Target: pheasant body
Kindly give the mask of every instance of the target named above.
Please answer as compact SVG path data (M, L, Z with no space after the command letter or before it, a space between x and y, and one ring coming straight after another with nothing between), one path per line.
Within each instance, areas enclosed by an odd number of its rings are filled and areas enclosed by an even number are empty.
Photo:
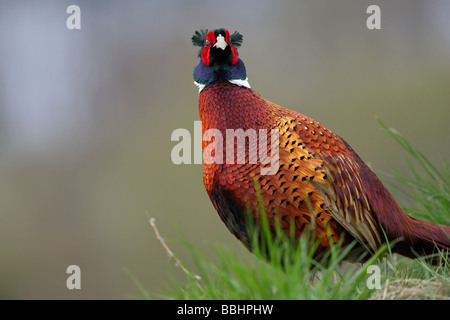
M315 120L297 112L284 108L264 99L247 85L239 85L231 82L245 79L245 68L235 49L229 51L229 58L215 56L213 44L220 40L219 50L225 46L221 38L228 39L227 46L233 48L233 39L225 29L219 29L193 38L194 44L202 43L201 60L194 73L194 77L200 88L199 99L199 110L204 134L210 129L220 130L223 137L222 150L213 150L222 154L222 161L207 161L212 154L204 154L203 180L207 192L220 217L232 233L249 248L250 244L246 226L246 216L249 211L255 219L261 213L255 183L259 185L262 199L270 226L273 230L277 220L287 233L291 224L295 226L295 236L299 237L307 226L314 226L316 238L321 242L316 252L317 257L327 251L332 244L341 241L345 245L357 240L358 245L353 251L373 253L386 241L383 230L389 240L401 240L394 248L398 253L414 258L416 253L429 255L435 248L435 244L446 251L450 246L450 228L415 219L406 214L372 171L343 139ZM271 165L261 159L251 159L254 146L245 140L245 163L226 163L228 129L257 130L278 130L278 169L275 175L261 175L261 168ZM204 55L208 45L211 58L205 62ZM213 142L203 140L203 151ZM233 137L231 143L236 148L242 148ZM268 136L267 147L271 152L272 142ZM216 61L217 65L211 70L211 61Z

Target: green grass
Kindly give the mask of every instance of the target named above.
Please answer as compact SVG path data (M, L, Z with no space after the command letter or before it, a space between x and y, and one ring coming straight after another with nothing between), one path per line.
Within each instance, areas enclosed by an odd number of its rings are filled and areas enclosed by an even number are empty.
M392 185L397 192L407 198L412 205L403 208L406 212L414 217L446 225L450 225L450 164L447 159L442 158L442 168L439 168L428 159L423 153L418 150L395 130L385 125L382 121L378 119L380 125L400 146L405 151L408 156L406 160L407 175L403 174L400 169L394 167L393 180Z
M384 246L364 264L350 264L343 261L346 252L351 248L333 247L329 254L317 263L312 258L315 246L306 231L296 246L293 240L280 231L273 235L269 232L267 220L262 218L259 229L250 224L249 228L252 240L253 256L243 248L241 253L224 246L216 245L213 249L217 259L205 259L198 249L188 245L186 246L192 253L194 264L193 270L188 269L183 262L177 259L159 235L155 226L155 231L169 255L186 275L186 280L183 284L174 280L165 294L157 296L169 299L281 299L285 300L300 299L450 299L450 265L448 257L442 257L444 264L435 268L420 260L412 260L392 254L389 245ZM380 125L402 148L408 157L407 164L410 173L406 175L394 169L395 191L407 196L411 205L403 209L413 216L438 223L449 225L450 219L449 161L443 160L443 169L439 168L395 131L379 121ZM144 298L149 298L148 293L139 285ZM262 205L262 216L265 217Z

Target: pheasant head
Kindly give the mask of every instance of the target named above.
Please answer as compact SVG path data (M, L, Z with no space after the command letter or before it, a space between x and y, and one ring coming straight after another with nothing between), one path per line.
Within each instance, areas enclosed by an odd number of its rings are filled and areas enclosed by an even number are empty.
M226 29L221 28L210 31L206 30L196 31L192 37L192 41L195 46L201 47L199 53L200 61L194 70L194 80L200 91L206 86L218 80L241 81L247 81L246 72L244 63L238 56L237 48L242 44L242 35L236 31L232 34Z

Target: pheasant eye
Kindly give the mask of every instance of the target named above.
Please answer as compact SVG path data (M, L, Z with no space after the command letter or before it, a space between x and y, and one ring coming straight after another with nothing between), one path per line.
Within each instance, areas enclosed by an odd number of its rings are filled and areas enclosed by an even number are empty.
M207 47L209 45L210 41L207 39L205 39L204 47Z

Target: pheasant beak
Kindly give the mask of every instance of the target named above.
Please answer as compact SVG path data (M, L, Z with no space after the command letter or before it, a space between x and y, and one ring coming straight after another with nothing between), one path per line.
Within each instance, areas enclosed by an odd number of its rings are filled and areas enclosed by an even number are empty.
M226 42L224 37L220 34L219 34L216 39L216 43L213 46L217 48L219 48L223 50L228 46L227 42Z

